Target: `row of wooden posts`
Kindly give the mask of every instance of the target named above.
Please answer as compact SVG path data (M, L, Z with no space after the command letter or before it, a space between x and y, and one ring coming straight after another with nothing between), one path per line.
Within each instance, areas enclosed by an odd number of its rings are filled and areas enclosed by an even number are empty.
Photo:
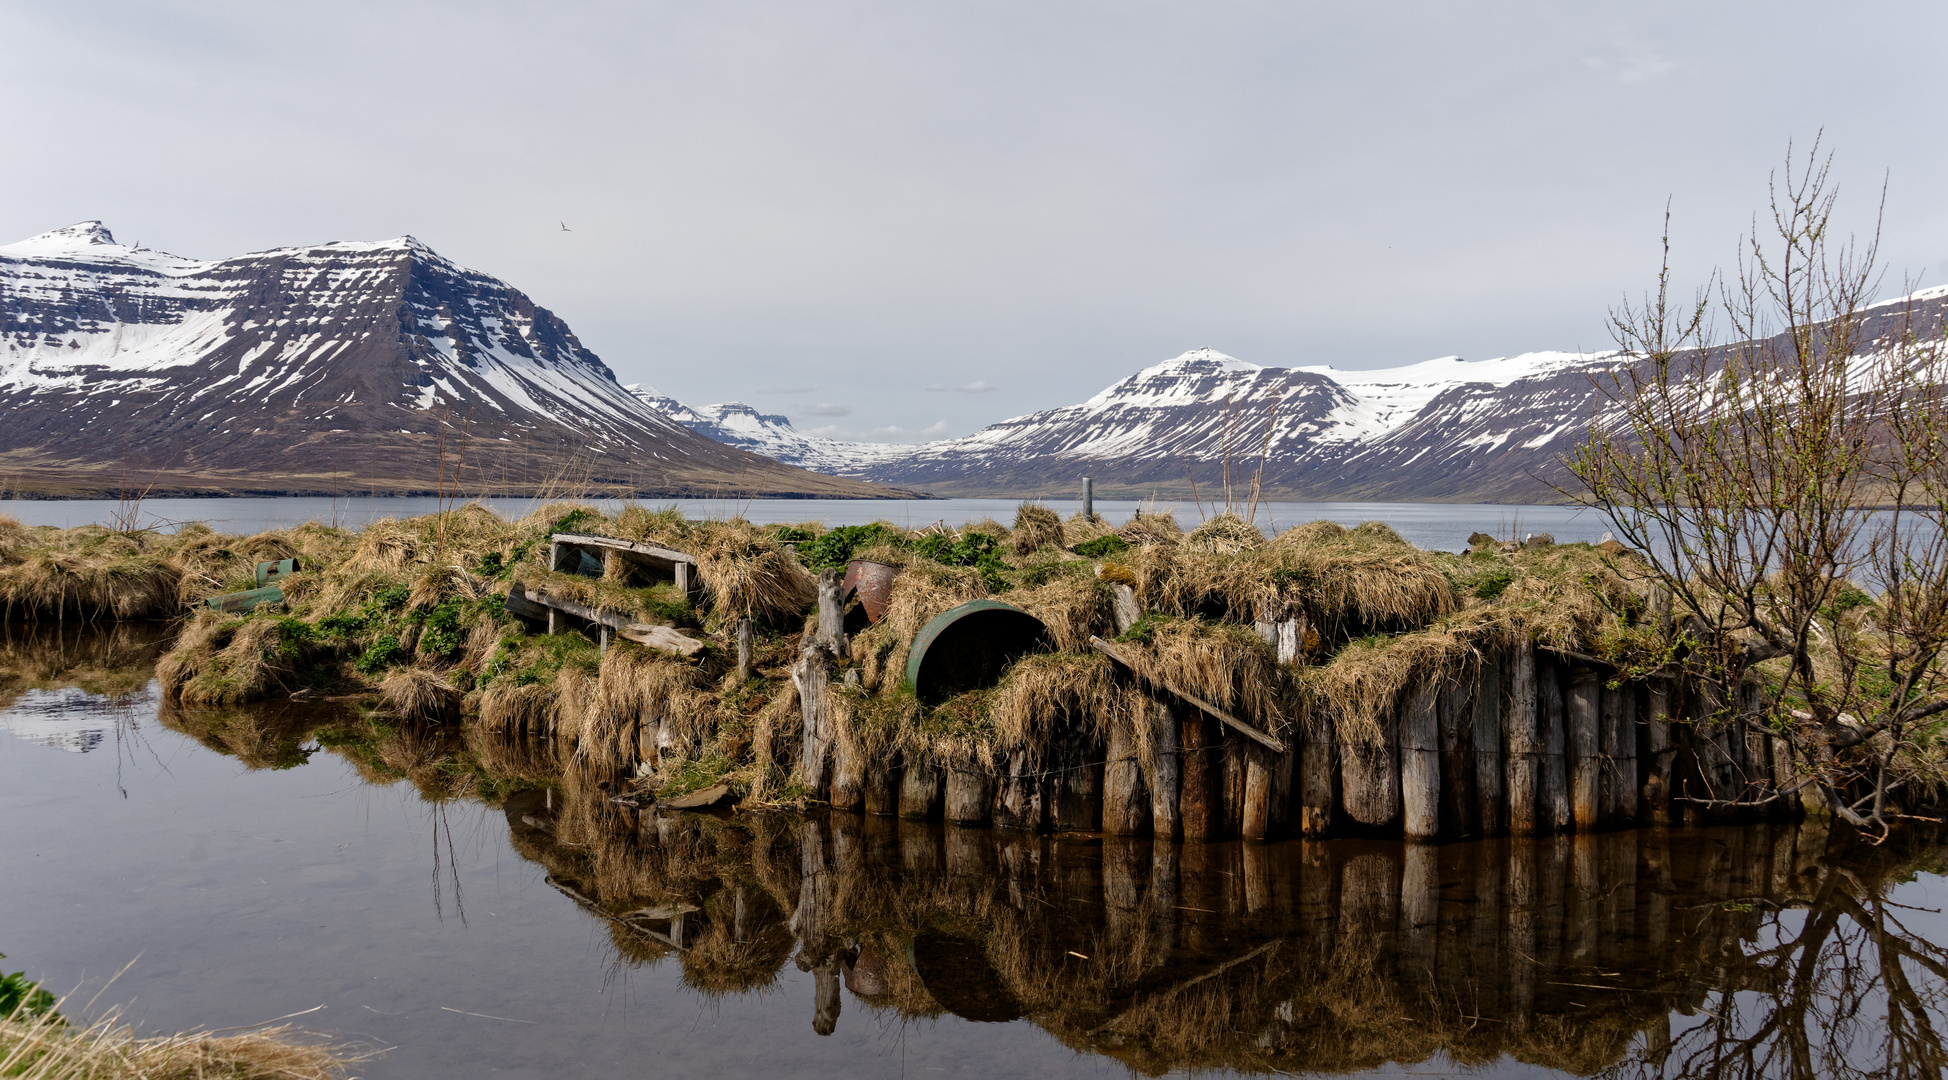
M920 760L862 760L834 730L822 694L845 640L835 574L822 578L819 619L794 671L804 714L800 777L836 809L1016 828L1204 839L1381 834L1414 839L1583 832L1649 823L1795 815L1798 801L1775 797L1760 811L1724 809L1791 790L1793 764L1783 740L1732 724L1698 725L1695 719L1721 711L1668 678L1626 683L1598 661L1523 644L1483 658L1469 677L1434 676L1405 691L1390 715L1378 717L1382 738L1371 745L1338 736L1330 719L1266 736L1192 697L1164 686L1145 686L1141 706L1153 749L1146 762L1130 729L1113 725L1105 738L1083 717L1058 730L1054 746L1018 751L994 771ZM1295 657L1305 626L1293 620L1258 627L1286 662ZM1134 597L1118 596L1119 621L1134 618Z

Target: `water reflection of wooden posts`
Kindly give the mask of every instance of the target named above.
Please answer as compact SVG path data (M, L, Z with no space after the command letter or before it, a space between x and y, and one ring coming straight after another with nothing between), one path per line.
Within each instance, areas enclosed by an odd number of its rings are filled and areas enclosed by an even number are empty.
M553 812L554 830L534 827L549 811L509 807L519 847L580 903L610 923L620 952L641 961L676 958L689 985L714 993L763 988L791 964L814 975L813 1029L833 1031L849 994L870 1009L995 1021L1024 1016L1072 1046L1111 1056L1146 1074L1181 1068L1348 1070L1445 1054L1463 1064L1502 1056L1585 1074L1624 1062L1632 1046L1669 1044L1668 1013L1706 1010L1713 995L1776 985L1780 978L1742 947L1783 909L1869 886L1897 863L1893 852L1872 852L1842 873L1828 860L1824 831L1781 825L1516 838L1436 847L1377 841L1181 844L1138 838L1054 836L869 816L723 818L620 812L600 839L563 816L608 813L569 795Z

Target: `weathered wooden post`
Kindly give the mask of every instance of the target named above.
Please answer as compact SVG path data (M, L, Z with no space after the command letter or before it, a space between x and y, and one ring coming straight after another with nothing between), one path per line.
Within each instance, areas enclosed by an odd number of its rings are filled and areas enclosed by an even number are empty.
M1475 790L1476 767L1472 728L1476 687L1463 677L1445 679L1439 695L1437 708L1440 742L1440 826L1444 835L1479 835L1479 814Z
M1571 771L1571 797L1575 827L1580 832L1595 831L1601 818L1601 779L1602 761L1599 742L1600 738L1601 684L1596 672L1588 668L1579 667L1572 670L1566 702L1566 724L1567 750Z
M1142 773L1134 733L1127 724L1112 718L1108 735L1104 772L1102 830L1114 835L1131 836L1140 834L1150 822L1152 809ZM1147 717L1139 713L1132 722L1147 723Z
M1502 720L1502 674L1505 661L1492 653L1482 663L1480 682L1475 694L1470 732L1474 753L1477 818L1483 836L1498 836L1507 829Z
M985 773L969 765L949 766L946 781L944 815L947 821L971 825L980 824L988 821L993 793L991 778Z
M1189 842L1216 839L1221 824L1218 820L1223 747L1214 723L1200 711L1192 709L1181 711L1178 740L1181 750L1179 808L1183 838Z
M828 800L834 809L857 812L863 809L866 774L866 759L854 738L836 736L833 743L833 763Z
M1390 716L1381 718L1385 728L1376 742L1347 733L1339 749L1341 764L1341 804L1348 818L1359 825L1374 828L1388 826L1399 816L1402 805L1399 766L1399 717Z
M1672 767L1676 756L1671 735L1672 712L1670 706L1671 682L1667 677L1652 678L1647 687L1644 715L1645 741L1648 756L1643 793L1649 818L1655 824L1666 825L1670 823Z
M816 639L829 649L835 658L843 659L847 654L843 623L843 608L841 591L842 571L836 568L829 568L820 573L818 584L817 622Z
M1430 679L1422 682L1405 703L1400 723L1400 789L1403 835L1410 840L1432 839L1438 833L1441 778L1439 754L1440 736L1437 709L1439 685Z
M822 642L814 640L803 645L792 675L800 700L802 724L801 754L799 768L800 781L816 795L825 791L827 755L832 741L826 697L830 674L831 654Z
M1154 836L1161 840L1173 839L1181 835L1179 796L1181 765L1181 752L1178 740L1179 724L1174 705L1167 700L1146 696L1138 700L1138 722L1150 724L1153 761L1146 779L1150 797L1151 826Z
M1615 802L1614 811L1621 818L1634 821L1639 816L1638 765L1638 684L1626 682L1615 691L1606 690L1606 702L1614 698L1613 710L1615 747L1606 751L1613 761Z
M1566 758L1565 712L1559 665L1547 658L1537 658L1538 722L1541 743L1541 753L1537 796L1538 816L1543 827L1554 833L1562 833L1569 830L1573 822Z
M1110 582L1109 586L1112 602L1112 614L1113 624L1118 636L1126 632L1137 621L1141 618L1142 613L1133 589L1129 585L1119 582Z
M865 811L870 814L885 817L895 816L898 811L898 799L901 777L898 765L882 757L867 762L863 787L863 803Z
M1517 642L1510 659L1510 683L1504 702L1505 769L1508 831L1515 836L1532 836L1538 829L1538 786L1541 743L1538 730L1538 693L1533 646L1525 636Z
M1308 720L1307 729L1303 734L1303 748L1297 761L1298 779L1297 783L1298 823L1301 834L1308 837L1322 837L1330 828L1336 803L1335 782L1338 772L1336 757L1337 748L1332 717L1316 711Z
M752 619L747 616L738 620L736 634L737 678L740 682L748 680L751 675L754 658L754 628Z
M1041 828L1045 816L1041 777L1031 767L1028 750L1020 749L1010 755L1007 772L997 784L993 812L994 823L998 826L1035 831Z
M1240 831L1244 839L1260 841L1267 839L1272 829L1272 796L1274 763L1269 752L1261 747L1242 747L1246 760Z
M1093 509L1093 478L1084 476L1082 483L1082 517L1089 522L1095 520L1095 515Z
M1219 822L1217 835L1226 837L1238 835L1243 822L1248 766L1247 752L1244 740L1234 732L1218 729L1222 744L1220 787L1220 809L1217 814Z
M906 763L901 777L898 807L899 817L915 820L925 820L938 816L942 808L944 783L941 770L921 761L910 758Z

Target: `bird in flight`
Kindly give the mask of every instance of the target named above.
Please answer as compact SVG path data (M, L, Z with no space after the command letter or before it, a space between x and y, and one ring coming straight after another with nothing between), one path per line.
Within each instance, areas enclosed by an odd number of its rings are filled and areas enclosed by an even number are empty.
M567 227L563 221L561 224L561 231L573 231Z

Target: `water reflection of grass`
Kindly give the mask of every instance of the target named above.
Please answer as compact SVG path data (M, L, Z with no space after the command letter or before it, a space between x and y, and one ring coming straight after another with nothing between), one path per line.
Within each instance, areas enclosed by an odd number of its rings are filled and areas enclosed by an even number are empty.
M152 679L156 659L169 644L168 625L157 622L130 622L93 626L85 624L25 624L0 622L0 708L26 690L74 687L107 698L122 698L142 691Z

